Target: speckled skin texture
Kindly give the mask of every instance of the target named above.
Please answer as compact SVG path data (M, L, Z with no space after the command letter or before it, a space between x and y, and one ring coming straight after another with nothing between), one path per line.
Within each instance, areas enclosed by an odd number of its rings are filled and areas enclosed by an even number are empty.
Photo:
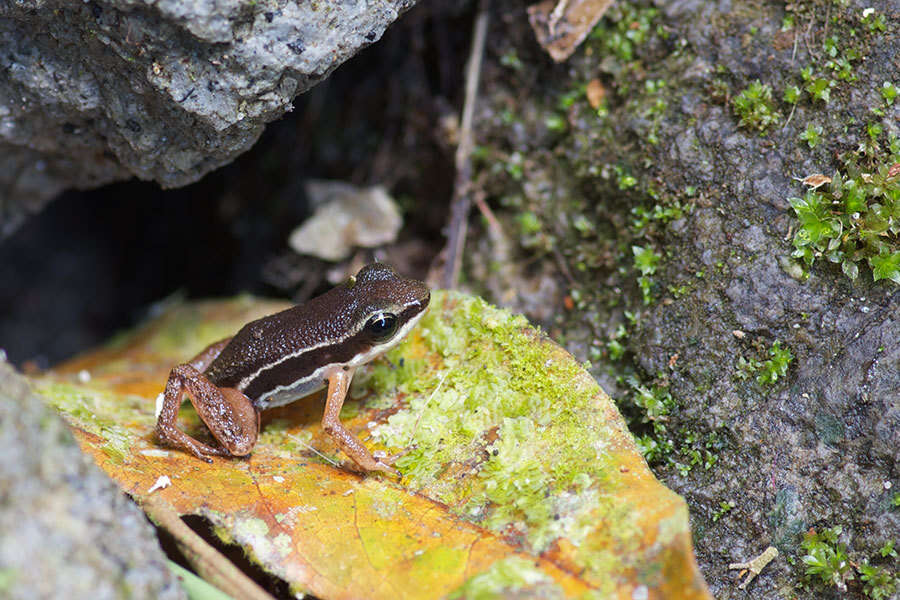
M151 526L137 507L80 451L66 425L30 390L26 380L0 359L0 532L0 598L11 600L44 598L87 598L105 600L118 598L176 600L185 597L167 567Z
M252 322L242 328L205 371L207 378L218 387L233 387L245 392L252 401L276 385L282 385L307 375L320 366L332 363L346 363L355 356L372 348L373 340L363 328L368 317L379 312L389 312L398 315L401 325L427 308L429 293L427 287L419 281L400 277L390 266L377 263L363 268L352 282L347 282L303 304ZM264 367L279 363L274 369ZM296 358L284 360L293 354ZM251 377L259 371L259 377Z

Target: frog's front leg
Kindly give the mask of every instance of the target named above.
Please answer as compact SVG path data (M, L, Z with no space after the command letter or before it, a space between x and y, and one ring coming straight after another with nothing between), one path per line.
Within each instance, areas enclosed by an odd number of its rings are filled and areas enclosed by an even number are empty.
M249 453L257 440L259 429L259 415L248 398L238 390L231 388L217 388L198 368L205 368L228 342L224 340L212 345L188 363L176 366L170 373L156 427L157 436L162 443L185 450L210 463L209 455L243 456ZM216 448L198 441L177 428L177 414L185 394L189 397L198 415L222 447Z
M390 458L378 459L373 456L357 437L344 427L339 418L340 412L350 384L355 369L339 369L328 377L328 388L326 404L322 423L323 429L334 441L343 452L348 456L364 471L381 471L400 476L399 472L389 465L393 462Z

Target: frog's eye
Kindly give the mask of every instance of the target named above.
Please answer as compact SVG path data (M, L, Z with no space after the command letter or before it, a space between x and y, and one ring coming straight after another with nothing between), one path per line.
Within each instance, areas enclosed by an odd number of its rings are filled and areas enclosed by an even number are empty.
M389 313L379 313L369 318L364 328L372 337L375 341L380 342L385 341L391 337L395 332L398 324L398 320L396 315Z

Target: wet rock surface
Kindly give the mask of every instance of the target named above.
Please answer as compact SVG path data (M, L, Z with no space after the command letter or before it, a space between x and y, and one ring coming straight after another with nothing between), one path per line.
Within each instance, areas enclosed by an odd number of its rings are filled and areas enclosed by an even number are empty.
M222 2L137 2L120 0L71 3L48 0L33 0L0 5L0 147L0 232L7 232L64 188L87 188L134 176L170 187L184 185L227 163L252 146L268 123L290 110L293 98L318 82L358 50L378 40L392 22L415 2L411 0L383 0L362 3Z
M138 598L174 600L184 598L183 592L168 569L152 527L143 514L89 458L81 453L66 424L31 391L25 379L3 360L0 364L0 477L0 596L11 599L50 598Z
M900 134L900 105L882 100L881 83L900 80L895 57L899 15L890 3L850 3L821 15L819 4L677 2L618 4L567 64L555 68L534 43L520 19L494 21L485 73L485 95L476 129L482 149L479 178L492 199L498 201L508 236L519 242L517 266L491 267L509 258L509 244L476 237L469 271L483 291L496 300L528 312L577 355L593 362L593 373L620 404L656 472L690 503L700 566L717 599L745 596L728 564L753 558L772 543L782 552L749 587L756 598L838 597L840 589L805 580L801 541L806 530L841 526L851 561L870 561L896 576L896 561L880 557L879 548L900 532L900 511L895 507L900 446L900 288L889 280L874 283L867 267L851 282L837 265L818 258L805 282L791 257L791 237L799 225L787 199L805 194L798 179L813 173L833 174L853 159L873 170L892 162L891 137ZM763 131L741 125L732 99L757 79L772 87L777 122ZM773 382L758 380L775 343L793 354L784 375ZM812 97L802 71L806 67L834 82L828 102ZM598 80L607 94L603 106L590 106L583 90L589 81ZM637 255L652 251L658 262L648 268L646 293L641 293ZM877 152L862 151L871 122L881 127ZM821 142L813 147L800 137L809 125L822 127ZM555 265L557 288L537 284L548 272L535 264ZM849 58L852 74L844 78L826 61ZM794 84L803 94L795 107L780 98ZM863 598L863 585L856 577L845 594ZM863 12L869 7L887 26L870 25Z

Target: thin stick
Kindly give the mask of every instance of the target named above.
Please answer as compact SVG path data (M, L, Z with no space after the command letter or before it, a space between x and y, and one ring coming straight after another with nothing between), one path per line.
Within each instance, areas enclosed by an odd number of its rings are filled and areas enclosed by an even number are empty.
M461 269L461 257L467 233L467 221L471 204L470 193L472 137L472 123L474 116L474 108L477 95L488 21L488 0L481 0L478 14L475 21L469 60L467 65L465 95L459 142L455 156L456 177L445 251L446 259L443 276L443 286L448 289L456 287Z
M500 237L503 235L503 231L502 227L490 208L485 201L485 194L483 190L476 190L473 196L474 201L480 212L487 222L490 232L496 237Z
M318 451L311 445L307 443L295 435L289 435L287 436L305 447L333 466L340 467L339 463L338 463L327 456Z
M235 598L246 598L252 600L274 600L274 598L248 577L230 561L185 524L175 510L164 499L151 495L141 499L141 506L145 512L158 526L167 531L174 537L177 545L191 565L203 579Z

